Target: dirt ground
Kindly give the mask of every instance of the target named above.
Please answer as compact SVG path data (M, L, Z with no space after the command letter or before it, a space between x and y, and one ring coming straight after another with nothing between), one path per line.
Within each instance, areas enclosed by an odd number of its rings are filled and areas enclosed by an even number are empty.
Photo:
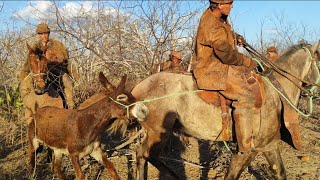
M231 154L222 143L202 141L193 138L189 138L189 144L185 145L177 136L172 136L167 147L163 149L160 157L167 166L171 167L174 172L179 175L181 179L222 179L227 170L228 164L231 158ZM0 118L0 179L7 180L15 179L19 180L24 179L54 179L50 168L51 164L46 161L46 149L37 155L36 177L32 178L31 173L27 171L28 164L27 155L26 132L24 123L10 122ZM283 161L287 174L288 180L316 180L320 179L320 100L316 99L314 107L314 112L312 116L307 118L300 116L300 125L304 149L301 151L294 150L291 146L283 142L279 144ZM110 157L122 179L134 179L135 173L134 151L135 145L130 145L130 148L127 147L115 152L107 151L122 143L115 137L104 138L103 145ZM268 163L262 155L258 155L246 170L241 175L241 180L250 179L273 179ZM84 158L82 161L82 167L87 179L110 179L108 174L101 165L91 158ZM64 157L64 162L63 170L69 179L74 179L74 172L68 157ZM156 170L152 165L148 164L148 179L163 179L161 173ZM300 109L306 109L307 100L303 98L299 105ZM232 142L227 145L233 150L236 146Z

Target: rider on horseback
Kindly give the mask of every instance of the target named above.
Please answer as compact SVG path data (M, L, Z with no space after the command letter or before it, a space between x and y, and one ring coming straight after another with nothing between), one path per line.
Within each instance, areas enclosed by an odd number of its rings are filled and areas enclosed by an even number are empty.
M254 149L253 138L253 124L260 121L260 111L261 103L256 103L256 96L252 87L256 83L251 81L255 78L253 70L256 68L256 63L248 57L238 52L236 48L236 36L228 22L227 18L233 6L233 0L209 0L210 6L203 14L200 21L197 33L195 53L195 62L193 62L194 68L193 72L197 82L199 89L212 90L217 90L225 97L233 101L232 105L235 109L233 115L235 125L236 135L240 152L247 152Z
M72 88L73 86L73 82L72 78L76 80L79 79L79 75L68 61L69 58L67 49L60 41L50 38L49 39L50 31L48 25L44 23L40 23L36 28L36 32L39 36L39 41L35 42L32 48L35 49L37 48L43 52L46 57L49 61L53 61L61 63L67 63L67 68L68 74L64 74L62 78L64 89L64 95L69 109L73 109L74 105ZM29 94L32 87L32 77L28 76L30 72L29 62L27 60L19 76L20 84L20 93L23 99L28 94Z
M182 62L181 53L178 51L171 51L171 52L169 56L169 60L166 61L166 62L158 64L153 64L155 65L151 68L152 70L152 74L162 71L166 71L176 73L183 73L187 72L188 66L183 60Z

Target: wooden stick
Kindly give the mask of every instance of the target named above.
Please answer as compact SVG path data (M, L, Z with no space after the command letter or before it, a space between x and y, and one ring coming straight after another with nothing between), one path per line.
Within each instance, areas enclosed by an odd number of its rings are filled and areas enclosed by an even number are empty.
M114 149L118 150L133 142L137 137L138 139L138 135L139 137L144 131L143 127L142 129L138 131L136 135L132 136L130 139L119 145L114 148Z
M173 159L171 158L166 158L161 156L158 158L171 161L180 162L184 164L187 164L195 167L202 168L200 169L206 168L206 167L192 163L182 160Z

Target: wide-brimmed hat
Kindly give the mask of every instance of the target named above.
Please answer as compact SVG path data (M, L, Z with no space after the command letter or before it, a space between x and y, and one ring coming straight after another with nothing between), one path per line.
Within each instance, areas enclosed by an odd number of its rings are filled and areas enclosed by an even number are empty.
M177 51L172 51L170 55L170 57L176 57L177 59L181 60L181 53Z
M233 2L233 0L209 0L210 3L215 3L222 4L229 3Z
M36 31L37 34L42 33L49 33L50 31L50 29L46 23L41 23L37 26Z
M277 48L273 46L267 48L267 52L273 52L277 53Z

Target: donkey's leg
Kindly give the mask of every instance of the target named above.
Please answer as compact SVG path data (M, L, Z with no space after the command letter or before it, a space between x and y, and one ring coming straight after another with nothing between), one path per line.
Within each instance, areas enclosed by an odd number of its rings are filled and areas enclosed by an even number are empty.
M55 152L54 150L52 162L53 163L52 165L52 169L54 173L54 175L55 175L60 179L65 179L65 177L62 172L61 170L62 156L63 154L58 152L57 149Z
M79 154L75 153L76 154L70 154L71 159L73 167L75 171L76 175L76 180L84 180L85 178L84 174L83 174L81 169L80 162Z
M270 166L270 170L274 173L276 179L283 180L283 179L287 179L286 176L285 168L284 167L280 153L278 146L276 149L271 151L265 152L263 154L267 160Z
M240 176L243 171L249 164L257 154L257 152L246 152L244 153L234 154L232 157L231 161L229 165L229 168L225 177L225 179L230 180L239 179Z
M100 163L103 164L106 169L110 174L113 179L116 180L120 180L120 177L119 177L113 164L102 151L100 147L99 145L97 148L96 146L90 155L94 158Z

